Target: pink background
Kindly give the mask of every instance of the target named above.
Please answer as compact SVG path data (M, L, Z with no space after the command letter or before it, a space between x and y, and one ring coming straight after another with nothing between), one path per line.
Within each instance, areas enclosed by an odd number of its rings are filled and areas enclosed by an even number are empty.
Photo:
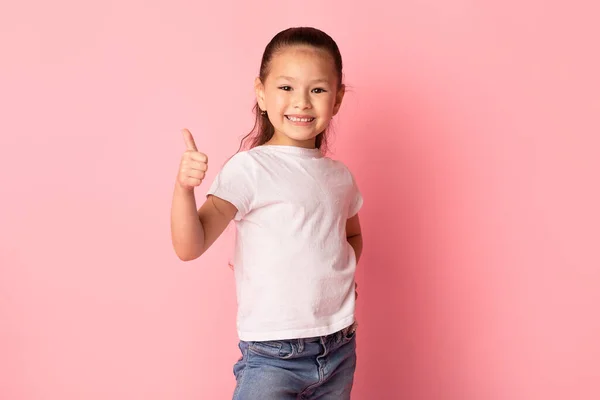
M275 33L289 26L314 25L332 34L342 49L349 92L335 125L334 157L343 159L353 170L367 200L361 214L366 246L359 270L359 362L353 399L544 400L600 398L600 160L600 93L597 8L592 1L364 1L246 2L130 1L5 1L0 9L0 400L229 399L234 385L232 366L238 357L233 278L228 266L231 230L202 259L186 264L178 261L170 245L169 208L177 166L185 147L179 129L187 126L211 161L210 180L252 125L253 82L264 46ZM196 191L202 198L207 184Z

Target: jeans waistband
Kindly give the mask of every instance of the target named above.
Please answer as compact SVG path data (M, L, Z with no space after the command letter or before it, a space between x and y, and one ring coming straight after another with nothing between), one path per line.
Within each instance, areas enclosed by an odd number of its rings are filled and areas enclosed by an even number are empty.
M356 330L357 325L355 321L352 325L346 327L341 330L328 335L323 336L311 337L302 339L305 343L309 343L316 342L320 341L322 337L325 341L329 338L335 337L337 335L341 335L343 336L348 334Z

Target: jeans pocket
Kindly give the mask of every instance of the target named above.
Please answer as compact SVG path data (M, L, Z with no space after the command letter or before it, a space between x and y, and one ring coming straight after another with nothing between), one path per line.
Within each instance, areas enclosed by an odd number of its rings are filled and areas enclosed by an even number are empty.
M284 359L289 358L293 356L294 350L292 344L286 341L253 341L249 343L249 350L255 354L267 357L274 358Z
M239 349L240 349L241 355L237 361L235 363L233 367L233 371L234 375L238 381L240 380L243 372L245 368L247 359L247 353L248 349L247 347L247 343L240 341L238 345Z

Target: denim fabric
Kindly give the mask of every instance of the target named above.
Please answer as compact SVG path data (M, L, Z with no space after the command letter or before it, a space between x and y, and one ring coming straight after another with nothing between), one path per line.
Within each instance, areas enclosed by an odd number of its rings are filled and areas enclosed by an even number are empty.
M233 370L237 383L233 396L233 400L343 400L350 399L356 365L356 337L354 325L333 334L316 338L267 341L240 341L239 346L242 356L234 366Z

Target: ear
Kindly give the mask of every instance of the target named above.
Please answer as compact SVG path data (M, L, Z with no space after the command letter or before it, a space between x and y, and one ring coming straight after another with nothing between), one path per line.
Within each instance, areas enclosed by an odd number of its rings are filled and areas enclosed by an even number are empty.
M259 77L256 77L255 80L254 87L257 101L259 106L262 111L266 111L265 93L264 86L262 82Z
M333 113L334 116L339 112L345 92L345 85L341 85L341 86L336 95L336 98L334 106Z

